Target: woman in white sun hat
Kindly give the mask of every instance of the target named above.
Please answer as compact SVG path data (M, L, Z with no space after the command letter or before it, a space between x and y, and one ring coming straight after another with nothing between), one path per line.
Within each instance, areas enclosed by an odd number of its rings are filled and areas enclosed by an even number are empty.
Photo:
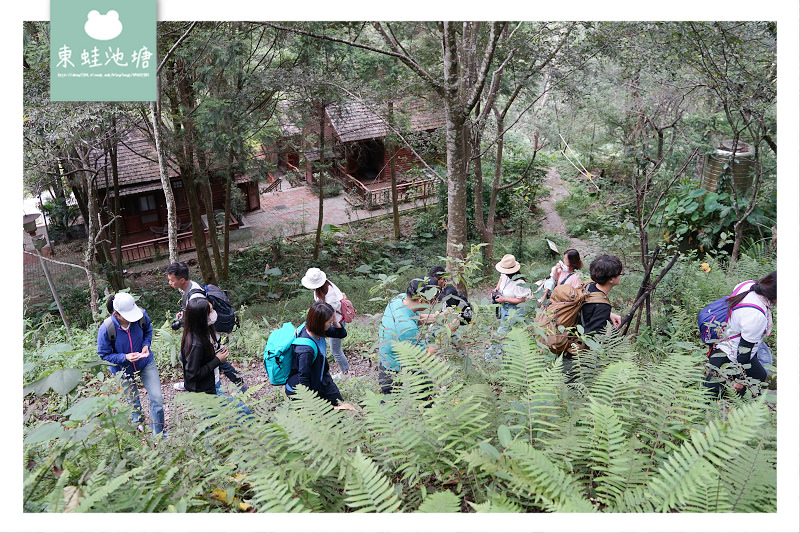
M313 267L308 269L301 282L304 287L313 291L315 301L323 301L329 304L334 309L336 322L342 322L341 305L342 300L345 296L336 285L331 282L323 271L318 268ZM349 371L349 363L342 349L342 338L337 338L329 337L328 340L332 354L341 372L346 375ZM332 377L339 377L336 374Z
M524 313L524 309L518 307L532 295L531 289L522 285L527 282L520 274L520 264L512 254L506 254L496 265L496 270L501 274L497 284L492 294L493 303L501 304L500 310L501 326L497 332L504 331L506 321L516 316L521 317Z

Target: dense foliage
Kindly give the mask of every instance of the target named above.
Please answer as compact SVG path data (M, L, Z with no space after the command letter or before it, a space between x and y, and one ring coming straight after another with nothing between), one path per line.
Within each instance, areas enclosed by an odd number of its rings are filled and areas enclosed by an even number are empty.
M436 356L409 346L402 348L402 385L391 396L382 397L373 378L361 377L343 381L343 395L361 407L358 413L332 410L328 404L301 390L296 401L287 401L277 388L264 396L255 386L243 398L254 414L244 419L232 404L204 395L181 395L165 440L145 438L135 432L118 386L94 355L93 330L74 336L70 345L50 334L46 344L37 329L28 330L26 358L28 413L38 413L25 421L25 511L155 512L159 511L358 512L536 512L768 512L776 509L776 397L752 382L744 399L730 393L717 402L707 397L701 384L704 354L698 346L691 309L734 284L711 259L712 272L706 274L692 260L681 261L669 283L683 286L684 293L664 296L660 325L635 340L610 332L593 340L577 359L578 380L565 384L560 361L539 344L540 332L531 326L512 330L500 362L487 362L482 355L492 343L493 310L486 300L476 303L475 320L451 337L431 331L440 348ZM270 323L248 319L229 341L233 352L243 359L259 358ZM157 332L154 348L160 368L174 368L176 335L166 325ZM374 354L375 324L353 325L344 349ZM743 262L736 276L759 271L764 265ZM375 287L380 295L398 277L394 274Z
M225 253L225 286L243 321L227 339L234 363L260 364L267 333L284 321L302 322L310 296L298 281L310 265L324 269L356 305L361 320L349 326L344 348L376 363L377 323L388 300L435 263L458 267L473 302L474 319L450 336L441 320L425 332L439 348L435 355L404 344L399 357L404 367L394 394L381 396L374 374L341 381L342 393L358 412L335 410L303 389L289 402L280 387L254 386L241 397L254 413L247 418L219 397L183 393L168 416L168 439L156 439L137 432L118 384L96 354L97 327L105 312L91 313L89 289L69 275L57 281L73 329L68 337L49 303L26 304L24 331L23 507L25 512L373 512L774 513L777 509L777 368L765 386L743 379L741 365L726 366L727 379L745 386L745 395L711 399L701 384L707 360L697 335L696 312L746 279L756 279L777 268L774 231L777 221L774 55L776 36L773 23L521 23L496 34L497 25L414 23L381 24L305 22L288 27L255 23L200 24L168 64L172 129L182 121L197 127L197 149L226 172L280 136L279 109L288 104L297 123L316 124L315 110L348 96L383 102L425 93L433 84L421 72L441 72L443 35L452 46L460 36L461 88L475 86L478 47L497 36L492 78L460 123L458 150L473 151L459 163L466 244L450 257L452 162L442 161L443 133L405 140L435 160L430 169L441 177L436 203L406 214L406 230L390 239L387 219L320 228L314 238L266 234L262 242ZM516 255L529 282L545 278L553 262L545 236L563 250L577 237L586 242L584 278L593 255L614 252L625 264L623 284L614 291L612 305L621 314L632 304L644 277L643 249L661 247L654 273L676 255L675 263L651 297L648 320L627 337L610 331L591 340L574 361L578 379L568 382L531 320L499 340L495 310L484 294L497 278L488 248ZM26 26L26 135L37 142L25 153L29 190L68 185L52 165L54 146L70 145L107 116L92 107L50 106L45 87L44 27ZM180 379L179 335L168 327L179 302L160 269L139 267L127 286L153 319L155 360L162 378ZM701 188L692 161L713 151L720 139L742 139L757 146L752 191L737 190L725 174L714 192ZM569 235L544 235L539 226L546 172L557 169L570 191L557 206ZM47 210L65 238L76 215L61 190ZM184 23L162 24L159 37L166 45L184 33ZM174 80L190 80L180 88L195 91L193 107L177 103ZM393 59L411 53L421 61L412 73ZM339 183L318 187L323 197L339 193ZM394 41L395 56L372 52ZM500 345L504 354L498 361L483 356ZM547 67L522 57L559 59ZM263 177L267 163L246 170ZM778 327L767 341L775 352ZM242 199L232 197L231 210L239 211Z

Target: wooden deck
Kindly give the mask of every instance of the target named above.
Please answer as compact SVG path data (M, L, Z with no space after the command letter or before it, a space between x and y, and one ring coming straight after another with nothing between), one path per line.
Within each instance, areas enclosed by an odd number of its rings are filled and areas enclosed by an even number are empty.
M391 205L392 201L391 185L384 182L376 181L366 184L347 173L340 166L339 175L344 181L349 192L357 195L363 199L365 209L372 210ZM435 182L432 178L400 183L397 184L398 203L403 203L435 195Z
M125 235L122 238L122 251L123 261L128 263L146 260L160 256L164 257L169 255L169 245L168 236L156 237L154 233L148 230ZM192 232L189 228L187 231L179 231L177 238L177 247L180 252L193 251L197 246ZM237 229L240 224L231 216L230 223L230 230ZM204 232L206 243L210 242L207 228L204 228ZM112 254L116 253L116 247L111 248Z

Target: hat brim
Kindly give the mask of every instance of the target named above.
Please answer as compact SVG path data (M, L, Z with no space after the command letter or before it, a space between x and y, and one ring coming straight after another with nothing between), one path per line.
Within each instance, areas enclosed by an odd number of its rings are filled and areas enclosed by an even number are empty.
M312 280L305 276L301 279L301 283L305 288L313 290L318 288L325 284L327 280L324 275L321 281L317 280Z
M128 311L122 312L118 310L116 312L126 320L129 322L136 322L143 317L143 313L141 309L136 305L132 310Z
M515 266L511 268L506 268L502 267L500 263L496 264L496 270L501 273L506 274L508 274L513 273L518 271L521 265L517 262Z

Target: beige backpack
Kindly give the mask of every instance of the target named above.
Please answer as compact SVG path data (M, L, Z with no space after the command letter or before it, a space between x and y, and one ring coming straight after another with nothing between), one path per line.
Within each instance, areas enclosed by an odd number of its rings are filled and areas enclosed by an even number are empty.
M535 323L541 327L547 336L546 343L552 353L559 355L568 350L573 342L577 342L578 338L575 332L570 330L575 326L581 307L587 303L610 303L606 294L601 291L593 292L586 292L588 282L577 288L571 285L563 284L556 286L551 293L549 304L536 316ZM561 326L565 327L563 331L559 330Z

